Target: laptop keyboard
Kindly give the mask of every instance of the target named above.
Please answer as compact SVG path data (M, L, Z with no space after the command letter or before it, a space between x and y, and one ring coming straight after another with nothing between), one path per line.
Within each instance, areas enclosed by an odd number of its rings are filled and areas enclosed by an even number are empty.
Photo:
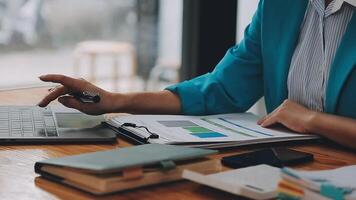
M58 135L54 118L53 113L49 107L45 108L42 108L34 106L0 106L0 137L53 137L57 137Z

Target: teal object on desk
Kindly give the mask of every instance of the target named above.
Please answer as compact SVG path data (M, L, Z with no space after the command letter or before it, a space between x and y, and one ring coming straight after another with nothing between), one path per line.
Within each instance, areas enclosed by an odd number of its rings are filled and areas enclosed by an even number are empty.
M346 193L344 189L336 187L331 184L323 183L320 187L320 193L324 196L334 200L344 200L344 194Z
M264 96L268 113L273 111L288 98L287 79L292 56L297 44L301 25L303 21L307 5L309 0L261 0L250 25L246 28L243 40L237 45L228 50L225 56L218 64L213 72L198 77L194 79L171 86L166 89L178 94L182 103L182 113L192 115L244 112L248 109L259 99ZM356 14L354 14L343 37L332 64L326 91L325 112L348 117L356 118L356 106L355 102L356 96L356 55Z
M67 167L88 170L94 173L101 173L119 171L122 169L131 167L148 165L153 164L160 164L163 169L169 169L174 168L174 161L186 160L203 157L207 155L219 152L215 150L209 150L197 148L193 148L169 145L155 144L148 144L146 145L142 145L106 151L102 151L58 158L53 158L38 162L35 165L35 170L38 174L42 165L50 165Z

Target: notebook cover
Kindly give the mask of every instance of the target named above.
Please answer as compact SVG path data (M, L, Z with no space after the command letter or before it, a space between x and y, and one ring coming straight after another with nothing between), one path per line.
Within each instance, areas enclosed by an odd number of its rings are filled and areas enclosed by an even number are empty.
M178 146L157 144L149 144L145 145L142 145L105 151L102 151L58 158L53 158L41 161L35 163L35 173L41 173L40 169L43 164L51 165L75 168L85 170L91 171L98 174L108 172L120 171L122 169L137 166L143 166L151 164L156 164L162 161L176 161L185 160L203 157L218 152L215 150L211 150Z

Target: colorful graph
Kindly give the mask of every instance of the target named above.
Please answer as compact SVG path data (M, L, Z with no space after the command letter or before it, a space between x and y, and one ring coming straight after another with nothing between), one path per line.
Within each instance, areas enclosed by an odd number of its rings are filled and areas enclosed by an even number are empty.
M223 125L215 122L206 118L202 118L200 119L210 124L226 130L239 134L245 136L252 137L256 137L256 136L249 134L239 131L236 130Z
M175 121L159 121L157 122L167 127L176 128L181 128L187 131L188 131L188 133L196 137L203 138L212 138L223 137L227 137L226 135L213 131L204 127L202 127L190 121L184 120L180 120Z
M252 131L252 132L266 136L273 136L273 135L266 133L256 130L249 128L233 122L227 119L223 118L219 118L219 120L223 121L230 124L246 130Z

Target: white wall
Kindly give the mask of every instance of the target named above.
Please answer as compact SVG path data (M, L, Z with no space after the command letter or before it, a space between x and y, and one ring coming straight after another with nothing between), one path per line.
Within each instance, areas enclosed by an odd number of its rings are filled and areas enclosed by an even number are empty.
M243 32L245 28L250 22L255 11L256 11L259 0L240 0L238 1L237 20L237 28L238 26L237 35L237 41L239 41L241 40L243 36Z
M240 0L238 1L237 22L237 42L239 42L243 37L243 33L246 26L250 23L251 19L257 8L259 0ZM266 111L264 101L262 98L261 100L256 103L249 111L261 116L265 115Z
M161 59L169 60L173 62L180 63L181 57L182 29L183 7L183 0L160 0L159 27L159 50L158 54Z

